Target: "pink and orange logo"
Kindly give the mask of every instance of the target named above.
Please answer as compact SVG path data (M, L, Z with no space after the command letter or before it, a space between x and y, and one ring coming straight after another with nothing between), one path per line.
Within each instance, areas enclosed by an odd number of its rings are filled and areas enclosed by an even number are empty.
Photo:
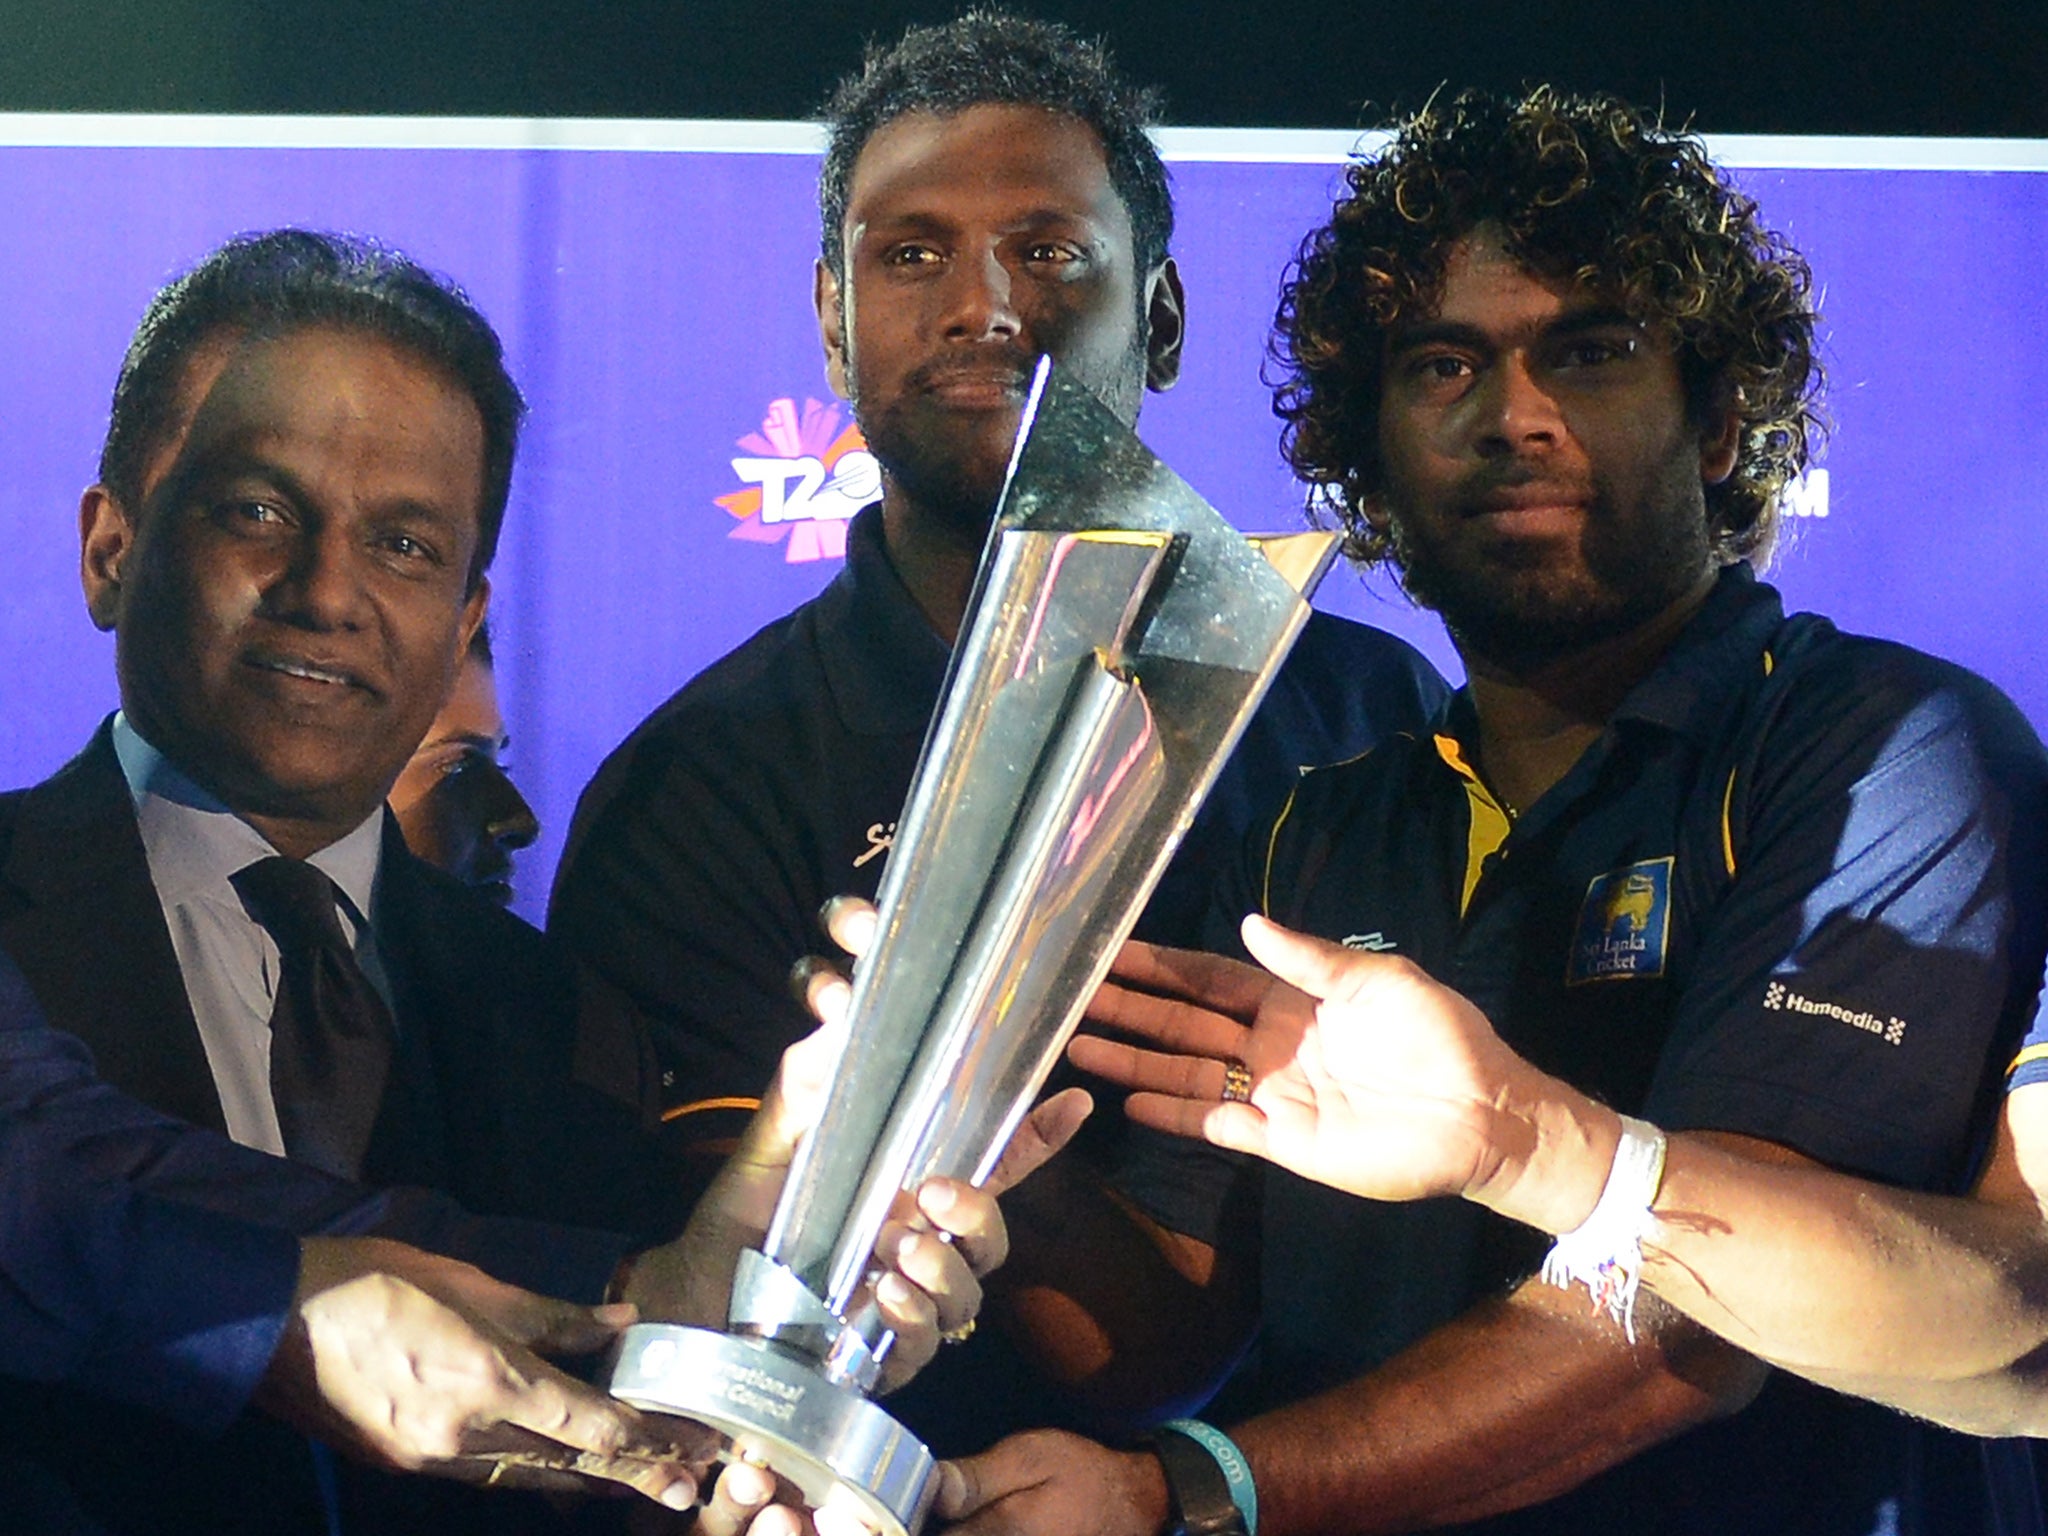
M881 496L880 470L855 424L842 425L843 406L806 398L800 415L792 397L771 402L759 431L738 439L742 455L731 459L732 470L744 486L715 499L737 521L727 537L757 542L785 544L785 561L792 563L844 558L847 521L861 508Z

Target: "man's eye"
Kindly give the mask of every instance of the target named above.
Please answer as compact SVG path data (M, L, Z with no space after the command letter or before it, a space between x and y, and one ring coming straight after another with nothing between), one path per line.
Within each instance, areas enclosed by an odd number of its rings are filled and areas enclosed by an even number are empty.
M1084 253L1073 245L1063 242L1040 241L1027 246L1024 253L1028 261L1040 265L1063 266L1083 261Z
M1472 369L1467 359L1453 354L1426 354L1415 359L1410 366L1412 376L1430 383L1460 379L1470 375Z
M919 267L935 264L942 258L936 248L923 244L905 243L892 247L885 253L884 260L887 265L895 267Z
M383 537L382 546L391 555L404 562L418 562L439 563L439 555L434 546L411 534L402 532L394 532Z
M280 525L288 521L286 513L273 503L259 499L235 498L216 503L213 508L214 516L223 522L245 525Z
M1561 367L1592 367L1632 356L1637 349L1638 338L1630 336L1590 337L1575 340L1565 345L1561 352L1559 360Z

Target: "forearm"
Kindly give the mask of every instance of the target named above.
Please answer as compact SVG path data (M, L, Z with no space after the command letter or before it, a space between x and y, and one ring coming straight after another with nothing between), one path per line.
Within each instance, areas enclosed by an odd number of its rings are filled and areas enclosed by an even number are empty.
M2011 1126L2007 1124L1977 1197L1938 1196L1890 1188L1818 1168L1767 1163L1698 1132L1672 1135L1644 1251L1643 1284L1684 1314L1756 1356L1832 1387L1982 1434L2033 1434L2048 1428L2048 1389L2039 1355L2048 1351L2048 1243L2040 1208L2019 1172ZM1605 1180L1608 1110L1547 1079L1548 1135L1529 1135L1527 1157L1505 1159L1491 1186L1473 1195L1501 1213L1557 1233L1574 1223Z
M1013 1239L1010 1261L993 1279L990 1299L1040 1367L1062 1387L1085 1417L1105 1430L1142 1427L1208 1398L1247 1345L1256 1315L1248 1264L1156 1226L1111 1193L1088 1165L1070 1152L1003 1197Z
M1266 1534L1406 1531L1508 1511L1554 1497L1665 1438L1746 1403L1762 1380L1763 1367L1677 1318L1648 1309L1638 1315L1638 1344L1631 1349L1617 1325L1589 1315L1584 1300L1532 1282L1504 1301L1480 1306L1354 1383L1231 1428L1254 1469Z
M2048 1399L2035 1357L2048 1343L2048 1248L2038 1207L1894 1190L1818 1170L1759 1167L1690 1136L1675 1139L1652 1244L1646 1244L1645 1283L1706 1326L1799 1374L1957 1427L1988 1434L2035 1434L2048 1424Z

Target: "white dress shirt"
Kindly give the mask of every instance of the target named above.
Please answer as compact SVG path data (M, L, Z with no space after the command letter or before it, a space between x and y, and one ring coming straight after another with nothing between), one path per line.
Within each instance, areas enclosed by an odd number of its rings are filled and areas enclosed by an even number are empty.
M256 829L183 774L117 713L112 728L113 745L135 804L142 841L231 1137L243 1145L282 1156L284 1150L270 1086L270 1019L279 978L279 950L269 934L249 913L230 881L239 870L278 852ZM372 984L390 1002L389 985L378 959L370 921L381 854L382 807L344 837L309 859L344 893L336 911Z

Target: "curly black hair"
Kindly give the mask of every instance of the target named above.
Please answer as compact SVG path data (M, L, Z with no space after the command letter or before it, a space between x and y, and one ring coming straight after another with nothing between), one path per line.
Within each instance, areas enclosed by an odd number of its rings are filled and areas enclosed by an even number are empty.
M1507 251L1534 273L1587 284L1676 348L1689 409L1699 422L1732 404L1740 420L1739 456L1732 476L1705 491L1717 549L1724 559L1763 561L1774 537L1780 492L1803 469L1823 438L1811 270L1783 238L1760 224L1755 203L1723 180L1696 135L1669 130L1610 96L1574 98L1540 86L1518 99L1470 90L1428 107L1398 128L1381 151L1353 162L1331 220L1304 239L1283 286L1271 349L1276 414L1283 420L1283 453L1310 490L1311 516L1341 525L1351 557L1367 565L1389 556L1389 537L1365 515L1381 487L1378 419L1385 334L1401 317L1429 313L1440 300L1446 258L1453 244L1482 224L1498 228Z
M1103 148L1110 180L1132 223L1136 271L1142 278L1166 259L1175 221L1166 170L1147 130L1157 118L1161 103L1156 91L1134 87L1117 73L1107 49L1061 24L978 8L942 25L913 26L891 47L870 46L860 70L841 81L821 110L829 138L818 186L823 257L832 272L844 276L844 224L855 164L873 133L900 116L918 111L946 117L983 104L1034 106L1077 119L1093 129Z

